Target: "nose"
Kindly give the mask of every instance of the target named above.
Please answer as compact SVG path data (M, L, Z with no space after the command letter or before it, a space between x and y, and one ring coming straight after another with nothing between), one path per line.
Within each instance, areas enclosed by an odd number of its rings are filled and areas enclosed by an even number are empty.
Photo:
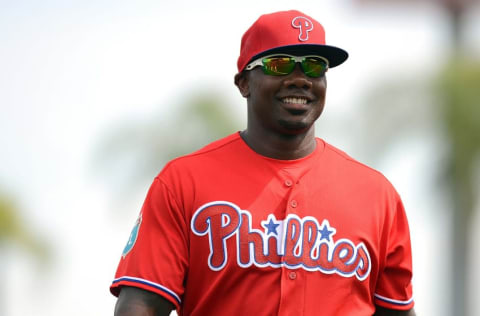
M307 77L301 68L301 64L297 63L293 72L287 76L285 80L284 79L284 84L286 87L293 88L298 88L305 89L307 90L312 88L313 84L309 77Z

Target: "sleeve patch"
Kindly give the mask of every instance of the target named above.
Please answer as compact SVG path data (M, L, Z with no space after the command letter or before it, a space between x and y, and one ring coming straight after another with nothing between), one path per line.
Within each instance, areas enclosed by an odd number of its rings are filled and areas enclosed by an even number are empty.
M142 214L140 214L136 221L136 222L132 230L127 243L122 253L123 260L124 258L125 260L126 255L132 250L136 242L138 235L140 227L142 220Z

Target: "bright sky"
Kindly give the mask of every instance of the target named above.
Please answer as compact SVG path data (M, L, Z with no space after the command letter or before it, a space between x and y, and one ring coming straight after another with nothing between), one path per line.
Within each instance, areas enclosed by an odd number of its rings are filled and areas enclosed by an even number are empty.
M11 249L2 261L0 275L6 281L0 287L6 306L0 308L0 314L8 316L33 315L111 315L115 300L107 291L120 256L144 196L133 202L128 216L114 217L111 208L111 193L92 171L93 151L107 130L116 122L131 117L144 118L159 110L169 112L172 104L178 104L184 91L213 87L224 92L233 105L239 105L238 115L243 115L243 101L232 84L241 35L261 13L293 8L290 1L243 1L241 6L228 6L220 1L40 1L0 1L0 186L17 198L29 225L34 228L56 248L53 267L45 272L32 264L32 258L17 249ZM326 115L334 120L359 114L353 106L375 82L391 76L418 76L431 71L446 55L440 53L446 46L446 25L441 12L426 6L410 10L400 7L393 11L388 7L359 9L350 0L335 1L305 1L295 7L318 19L326 27L327 43L347 49L351 55L346 64L329 72L329 88ZM448 302L444 279L438 277L447 266L441 263L432 268L430 255L442 252L442 245L448 242L447 217L435 215L425 196L433 193L428 188L429 174L417 180L422 168L428 167L428 156L434 149L422 143L400 145L384 159L382 171L389 177L403 197L407 210L424 208L424 212L409 212L414 246L417 310L419 315L442 315ZM346 132L338 133L333 129L325 131L328 141L347 151L355 140ZM478 34L478 23L472 26L471 34ZM409 154L398 157L407 147ZM193 58L196 67L187 66Z

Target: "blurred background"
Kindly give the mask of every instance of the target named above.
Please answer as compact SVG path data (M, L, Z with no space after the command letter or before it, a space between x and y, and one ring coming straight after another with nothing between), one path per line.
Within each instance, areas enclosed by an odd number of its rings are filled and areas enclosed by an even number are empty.
M113 315L115 300L108 290L121 254L151 181L169 159L199 148L213 140L244 128L246 122L245 103L233 84L241 36L260 14L281 10L296 8L314 17L325 26L328 43L346 49L351 55L345 64L328 72L328 89L326 109L317 125L317 135L361 161L383 172L396 187L404 201L411 228L414 266L414 287L417 315L479 315L480 206L480 4L473 0L352 0L288 2L279 0L243 1L238 5L222 1L138 1L84 0L0 1L0 315Z

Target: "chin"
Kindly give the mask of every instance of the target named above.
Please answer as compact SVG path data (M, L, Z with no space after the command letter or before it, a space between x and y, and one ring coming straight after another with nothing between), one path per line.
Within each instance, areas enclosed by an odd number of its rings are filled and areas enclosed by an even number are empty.
M304 122L299 122L285 121L281 120L283 121L279 121L279 123L282 127L282 130L287 133L285 134L291 135L295 135L302 134L306 132L310 129L312 125Z

